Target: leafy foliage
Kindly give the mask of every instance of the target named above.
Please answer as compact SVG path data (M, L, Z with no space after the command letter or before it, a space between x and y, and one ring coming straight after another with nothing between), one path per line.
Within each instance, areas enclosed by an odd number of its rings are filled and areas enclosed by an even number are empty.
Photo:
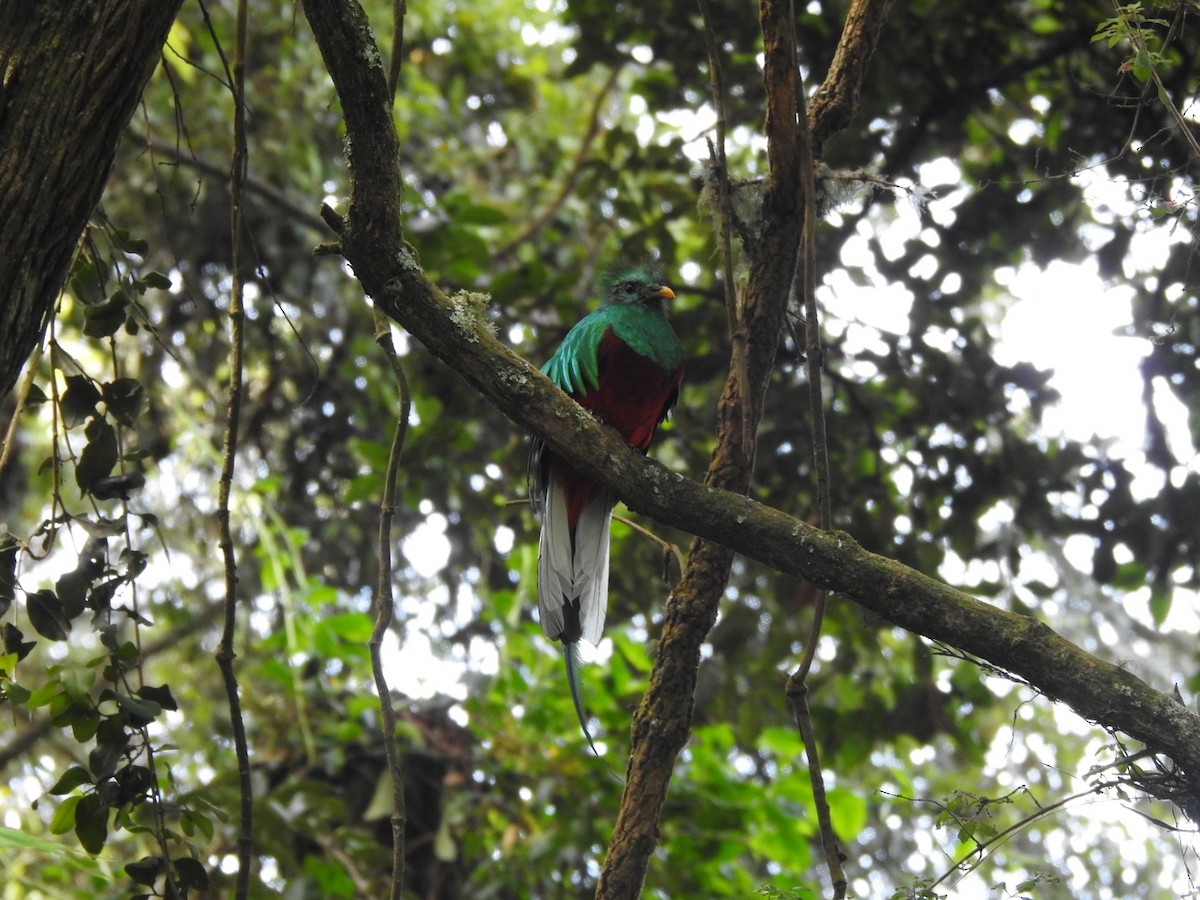
M1025 613L1190 695L1200 690L1194 637L1169 624L1196 592L1200 372L1190 148L1172 136L1169 105L1190 96L1197 64L1166 18L1129 6L1044 0L956 5L919 1L895 7L853 125L823 149L829 207L819 232L836 524L867 546ZM214 40L229 42L233 19L186 9L71 273L2 484L8 532L0 543L0 698L14 713L13 753L6 753L5 878L31 892L86 896L118 886L149 896L229 893L236 802L228 720L211 657L222 575L212 519L227 366L229 98ZM339 116L310 36L289 6L266 3L253 9L247 309L247 395L233 517L245 618L236 658L253 753L259 894L380 896L389 874L386 772L366 649L378 503L397 401L356 282L311 247L329 238L314 210L346 193ZM609 260L654 257L677 277L674 322L687 347L688 383L655 453L677 471L701 472L711 450L711 415L730 351L712 222L695 207L705 181L707 53L694 4L533 4L506 0L488 5L416 4L408 15L395 119L405 144L405 231L439 286L491 294L490 323L537 363L592 303L595 278ZM593 891L620 793L578 735L556 654L531 618L536 529L524 506L524 438L419 346L397 335L415 403L395 513L397 614L390 677L401 694L410 890L417 896L577 896ZM1071 808L1050 823L1027 824L1038 809L1099 780L1089 773L1125 751L1023 686L834 600L823 635L811 702L853 890L863 896L947 897L953 863L971 853L972 884L1024 895L1119 896L1123 884L1195 855L1129 813L1104 833ZM809 897L821 893L810 787L780 686L800 654L812 593L791 579L739 560L700 674L693 736L674 778L646 888L649 896ZM1009 355L1000 340L1014 271L1076 261L1130 300L1125 333L1145 348L1135 379L1144 397L1143 448L1061 433L1054 424L1061 397L1051 372ZM645 688L670 555L636 529L614 526L609 638L582 678L610 763L624 758L630 713ZM813 477L801 371L789 346L770 391L759 447L754 497L790 511L810 509ZM761 176L759 36L748 7L712 3L723 56L731 164L748 185ZM801 61L811 86L829 65L846 4L821 2L799 15ZM1171 401L1184 410L1184 432L1164 420ZM1163 806L1138 800L1138 810L1167 821ZM896 306L886 317L857 285ZM391 10L369 10L383 37Z

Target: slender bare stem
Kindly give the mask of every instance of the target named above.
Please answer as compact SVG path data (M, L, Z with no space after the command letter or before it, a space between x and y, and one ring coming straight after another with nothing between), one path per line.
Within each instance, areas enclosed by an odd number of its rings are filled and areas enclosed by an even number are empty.
M232 275L229 312L230 326L230 379L218 493L219 542L223 557L225 596L224 626L216 658L224 682L238 767L239 793L238 870L234 895L241 900L248 897L254 846L253 800L248 745L240 703L238 683L234 669L237 601L236 555L231 526L229 505L233 481L243 398L244 313L242 292L240 238L244 225L242 211L247 164L246 120L244 86L247 21L247 0L238 0L235 43L231 76L231 84L234 96L234 145L231 169L231 233Z
M393 839L392 874L390 898L397 900L402 896L405 873L405 843L406 807L403 783L403 759L398 747L396 735L397 718L382 663L382 643L393 621L394 603L392 592L391 526L396 507L396 481L411 410L411 395L406 375L394 348L389 319L376 309L374 316L376 342L381 348L391 368L399 394L399 412L390 450L380 509L378 536L378 577L373 600L373 627L369 645L374 679L379 699L384 743L393 795L393 811L390 819Z

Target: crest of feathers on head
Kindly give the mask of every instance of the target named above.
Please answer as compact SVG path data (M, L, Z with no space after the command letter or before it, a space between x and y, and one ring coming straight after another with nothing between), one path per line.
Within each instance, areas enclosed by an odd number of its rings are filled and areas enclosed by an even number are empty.
M598 289L601 305L611 302L614 297L615 289L621 284L628 281L660 285L664 284L664 272L660 266L652 262L633 264L626 262L618 262L608 266L598 279Z

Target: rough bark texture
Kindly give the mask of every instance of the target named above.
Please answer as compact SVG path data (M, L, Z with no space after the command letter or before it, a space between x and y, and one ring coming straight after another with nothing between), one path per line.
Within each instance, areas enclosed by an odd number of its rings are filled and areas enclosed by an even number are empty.
M864 75L894 0L856 0L850 7L840 40L827 76L808 104L810 128L814 157L819 157L825 141L845 128L857 113Z
M182 0L74 0L68 3L1 0L0 5L0 398L9 392L32 348L39 340L66 275L74 248L103 190L121 136L150 77Z

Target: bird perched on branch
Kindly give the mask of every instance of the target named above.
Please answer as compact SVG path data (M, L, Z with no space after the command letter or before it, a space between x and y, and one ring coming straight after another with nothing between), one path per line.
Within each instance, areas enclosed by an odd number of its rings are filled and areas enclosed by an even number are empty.
M683 376L683 350L666 317L665 302L676 296L655 271L645 266L611 272L600 281L600 307L576 324L541 371L594 416L617 430L634 448L646 453L656 429L676 402ZM570 693L583 731L595 753L587 728L578 683L578 641L582 638L595 645L600 640L606 613L609 566L609 523L616 498L612 491L584 477L537 438L533 441L529 465L532 502L542 519L538 568L538 596L541 626L548 638L563 642Z

